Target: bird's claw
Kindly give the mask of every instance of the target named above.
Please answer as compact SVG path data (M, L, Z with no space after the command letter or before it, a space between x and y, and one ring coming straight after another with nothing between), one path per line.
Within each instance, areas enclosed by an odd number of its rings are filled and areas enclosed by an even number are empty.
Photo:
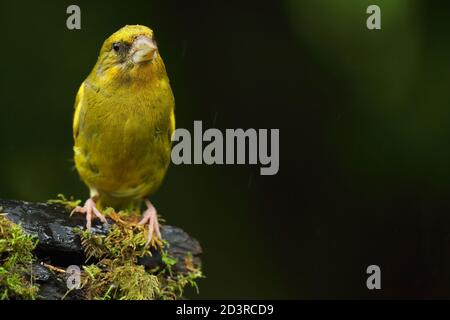
M151 243L154 235L155 235L156 239L154 239L156 243L160 243L162 238L159 226L159 224L156 210L149 200L144 201L146 202L147 208L144 212L143 214L143 218L141 220L138 224L140 225L144 225L148 223L148 235L146 245L147 246Z
M74 214L75 213L79 213L86 214L86 222L87 220L86 227L89 231L90 230L92 225L93 215L99 219L103 224L107 223L107 221L104 215L96 208L96 204L94 200L90 197L85 203L83 207L79 206L75 207L72 211L70 215Z

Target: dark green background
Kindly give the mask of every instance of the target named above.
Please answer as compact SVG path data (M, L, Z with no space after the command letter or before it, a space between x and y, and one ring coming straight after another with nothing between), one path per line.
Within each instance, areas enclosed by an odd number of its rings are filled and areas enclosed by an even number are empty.
M280 170L277 176L260 176L258 166L217 166L195 165L171 166L163 186L152 198L160 214L171 224L180 226L202 242L205 278L200 284L200 298L450 298L450 64L450 3L443 1L388 0L384 1L326 0L248 1L86 1L30 2L1 0L0 93L0 197L43 202L59 193L86 199L88 192L73 168L71 122L76 91L94 64L101 44L110 34L126 24L144 24L154 29L169 74L177 105L177 126L192 130L193 120L202 120L205 128L280 128ZM371 264L381 265L383 290L375 292L365 289L366 267ZM82 9L82 30L73 32L66 28L66 7L77 3ZM382 12L382 31L369 31L366 27L366 7L378 3Z

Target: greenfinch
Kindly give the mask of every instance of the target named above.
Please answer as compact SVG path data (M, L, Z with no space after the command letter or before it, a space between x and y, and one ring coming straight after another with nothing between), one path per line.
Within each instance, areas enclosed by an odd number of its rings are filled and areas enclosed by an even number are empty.
M164 64L157 47L153 32L150 28L139 25L127 25L113 34L104 42L95 65L88 77L81 85L75 99L75 109L73 121L74 158L77 171L90 190L90 198L81 206L77 207L72 211L86 214L87 228L90 229L92 219L96 217L107 222L101 210L106 207L117 209L137 207L145 200L146 207L140 224L149 224L148 242L154 234L161 239L156 209L147 197L160 187L170 162L172 135L175 129L174 98Z

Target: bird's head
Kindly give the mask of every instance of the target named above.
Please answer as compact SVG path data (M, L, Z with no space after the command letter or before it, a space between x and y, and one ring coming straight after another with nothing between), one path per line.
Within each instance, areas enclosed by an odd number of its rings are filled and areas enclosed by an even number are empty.
M138 25L127 25L110 36L104 43L101 49L95 70L97 75L104 76L119 77L136 75L150 72L153 64L153 69L158 67L154 65L162 64L153 32L149 27Z

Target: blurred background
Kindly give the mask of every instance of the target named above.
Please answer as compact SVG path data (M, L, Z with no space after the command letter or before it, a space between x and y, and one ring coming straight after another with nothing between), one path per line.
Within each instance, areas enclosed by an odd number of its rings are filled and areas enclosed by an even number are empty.
M285 0L264 4L260 1L88 1L30 2L1 0L0 23L2 34L0 73L0 198L45 201L61 193L84 199L89 193L75 172L72 157L72 119L74 98L78 88L95 63L101 44L109 35L126 24L144 24L154 29L176 98L177 126L192 130L194 120L203 120L203 128L280 128L280 172L274 176L259 176L259 166L241 165L222 166L192 165L171 166L162 187L152 198L159 212L169 223L183 228L202 242L205 279L200 281L200 295L188 294L192 298L450 298L450 2L427 0L366 1L342 0ZM366 9L371 3L381 6L382 30L372 32L366 28ZM381 266L381 290L368 291L366 287L366 267L372 264ZM71 4L80 5L82 30L66 29L66 8Z

